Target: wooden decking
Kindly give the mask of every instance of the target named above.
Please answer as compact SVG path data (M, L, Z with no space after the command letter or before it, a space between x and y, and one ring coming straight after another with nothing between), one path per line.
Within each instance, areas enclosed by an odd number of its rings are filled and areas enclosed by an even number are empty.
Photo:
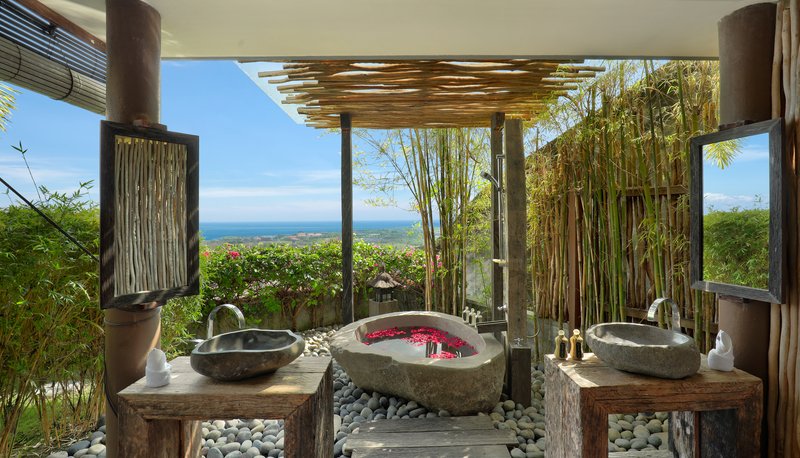
M486 416L429 418L393 420L378 420L364 423L357 432L349 435L345 447L352 450L352 458L380 458L384 457L405 458L419 458L510 457L508 447L518 444L515 434L509 430L501 431L494 428L490 417Z

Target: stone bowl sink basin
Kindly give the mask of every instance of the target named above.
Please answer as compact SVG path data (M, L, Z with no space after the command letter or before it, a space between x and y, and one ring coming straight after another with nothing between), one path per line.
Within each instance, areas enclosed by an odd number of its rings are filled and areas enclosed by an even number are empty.
M669 379L680 379L696 373L700 366L700 354L692 338L684 334L643 324L625 323L605 323L592 326L586 332L585 340L596 356L615 369Z
M288 330L245 329L218 335L204 341L194 348L190 356L190 364L195 371L203 375L222 381L236 381L272 372L290 363L303 353L305 342L300 336Z

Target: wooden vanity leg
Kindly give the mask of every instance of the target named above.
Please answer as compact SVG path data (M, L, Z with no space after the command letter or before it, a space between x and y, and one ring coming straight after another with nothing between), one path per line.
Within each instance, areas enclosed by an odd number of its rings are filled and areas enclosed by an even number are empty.
M119 443L119 457L130 458L174 458L178 457L195 458L181 453L181 422L174 420L146 420L129 407L123 398L119 398L118 407L118 415L120 436Z
M284 448L286 458L329 458L333 452L333 401L332 366L330 362L315 393L311 396L289 416L285 419Z
M181 437L180 458L199 458L201 454L202 426L202 422L194 420L186 420L180 422L180 433Z

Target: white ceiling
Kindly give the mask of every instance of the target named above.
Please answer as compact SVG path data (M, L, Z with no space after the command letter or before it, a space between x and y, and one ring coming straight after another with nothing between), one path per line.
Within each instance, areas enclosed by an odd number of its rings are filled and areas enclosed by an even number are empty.
M732 11L757 1L745 0L301 0L146 0L162 14L162 57L170 59L185 58L225 58L396 57L456 56L481 57L497 56L554 57L717 57L717 21ZM104 0L40 0L98 37L105 39Z

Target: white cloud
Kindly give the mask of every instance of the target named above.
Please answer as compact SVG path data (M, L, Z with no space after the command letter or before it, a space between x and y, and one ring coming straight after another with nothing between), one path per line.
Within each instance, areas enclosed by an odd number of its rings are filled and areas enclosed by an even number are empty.
M766 208L768 205L768 196L742 195L729 195L721 193L705 193L703 196L703 205L706 212L710 209L725 210L735 207L748 208Z
M340 179L341 175L340 169L322 169L318 170L288 171L276 172L278 171L263 172L262 175L267 177L289 179L296 182L305 183L332 181L338 183Z

